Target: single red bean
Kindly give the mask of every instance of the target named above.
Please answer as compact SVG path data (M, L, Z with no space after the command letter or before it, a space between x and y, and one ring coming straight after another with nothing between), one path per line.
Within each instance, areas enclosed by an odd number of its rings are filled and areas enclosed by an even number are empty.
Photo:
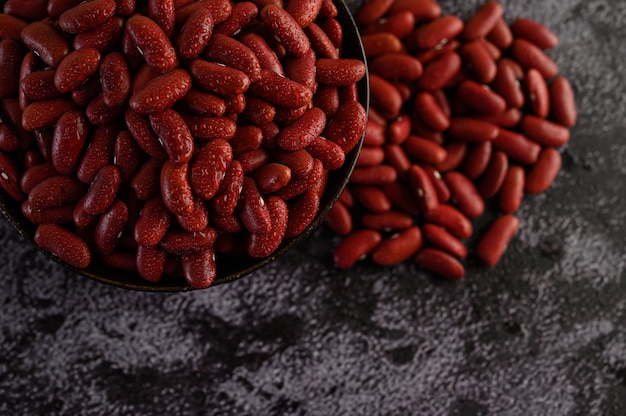
M492 144L489 140L476 144L469 149L466 157L463 163L463 171L468 178L472 179L476 179L482 175L486 170L492 155Z
M423 243L422 233L418 226L412 226L393 235L387 239L382 241L372 252L372 259L376 264L384 266L389 266L398 264L408 259L416 253L421 247Z
M404 49L402 42L398 37L390 33L384 32L379 33L367 34L362 35L361 38L366 57L372 59L383 54L394 53L401 53Z
M524 191L531 194L543 192L550 186L556 177L561 167L562 162L560 153L554 148L547 147L543 149L539 156L537 163L531 168L526 177Z
M24 200L24 194L20 188L20 179L21 173L11 158L5 153L0 151L0 187L14 200L18 202Z
M321 84L337 86L344 86L352 84L362 79L366 72L365 64L361 61L356 59L342 58L337 59L323 58L318 58L315 65L316 69L315 79Z
M497 67L494 59L482 41L476 40L462 46L460 50L461 54L466 61L466 65L474 75L479 83L488 84L492 82L495 78L497 73Z
M214 28L213 33L219 33L228 36L232 36L237 34L257 17L259 9L253 2L246 1L238 3L232 5L232 9L230 14L227 18Z
M22 114L22 126L25 130L32 131L54 126L62 115L75 109L75 106L73 102L66 98L56 98L54 99L33 102L26 107Z
M265 24L270 33L277 38L290 54L297 56L302 56L310 47L310 42L298 23L286 10L279 6L275 5L267 5L260 11L259 16L260 20Z
M160 172L163 161L155 158L151 158L143 164L135 174L131 180L130 183L131 188L135 191L137 198L144 201L158 195L160 191Z
M519 208L524 194L525 180L525 173L522 167L518 166L513 166L508 169L499 193L498 203L500 209L503 213L508 214L515 212Z
M196 156L191 165L190 180L191 187L195 195L197 195L206 200L211 199L218 191L222 182L225 177L232 160L232 151L230 146L225 140L216 139L203 146Z
M439 202L436 191L428 174L418 165L413 165L409 171L409 182L413 193L417 201L420 211L425 214L436 210L439 206Z
M567 127L571 127L575 125L577 116L574 94L570 82L564 77L560 76L555 79L549 88L551 114L555 121Z
M55 224L42 224L38 226L34 236L35 243L41 248L48 251L63 261L77 268L85 268L91 263L91 254L86 242L81 239L75 234L64 228Z
M293 151L304 148L312 142L317 137L322 133L326 125L326 117L323 111L319 108L313 107L305 112L298 120L282 129L276 138L277 145L284 150Z
M203 200L196 197L194 200L193 211L175 215L178 222L184 230L191 232L201 231L206 228L209 222L209 218L208 209Z
M114 250L118 240L121 236L128 220L128 210L125 204L120 200L116 200L106 212L101 215L96 226L94 237L95 244L99 252L103 254L111 254Z
M413 32L415 25L415 17L413 13L408 10L403 10L401 11L390 15L383 19L367 26L362 32L363 34L382 32L391 33L401 39L405 38Z
M541 74L536 69L532 68L526 72L524 80L525 89L531 109L535 115L541 118L546 118L550 111L550 99L547 85Z
M482 197L471 180L461 173L456 171L445 173L444 179L450 190L453 199L461 211L469 218L476 218L483 214L485 207Z
M108 123L111 123L123 116L125 108L123 105L113 107L107 106L105 102L102 93L89 102L85 110L85 114L90 123L97 126L104 125Z
M181 254L193 252L200 252L212 247L215 241L217 234L215 230L210 226L201 231L190 232L185 230L172 229L168 231L159 244L161 248L170 253L181 255Z
M226 105L223 99L214 94L208 93L192 88L181 100L182 103L193 112L198 115L211 116L221 116L225 114L226 110ZM249 101L246 105L250 105Z
M242 222L246 229L253 234L259 234L270 233L272 226L271 217L266 203L257 186L255 181L250 177L244 176L243 185L241 193L242 196L239 213Z
M334 118L325 129L324 136L328 139L339 145L345 153L349 152L356 146L363 136L366 127L367 119L367 115L363 106L359 102L352 101L344 103L340 106Z
M455 258L441 250L430 248L424 248L415 256L415 262L427 270L452 280L459 280L463 278L465 274L464 266Z
M107 106L118 106L124 103L130 92L131 83L130 72L128 65L123 55L117 52L112 52L104 57L100 66L100 80L102 87L102 92L104 101Z
M159 140L158 136L155 134L150 125L149 118L130 109L128 109L125 114L125 124L133 137L144 151L149 155L157 159L165 160L168 156Z
M390 8L389 10L389 14L394 14L404 10L410 11L414 16L416 21L426 21L435 19L441 15L441 7L436 1L430 0L396 0Z
M570 139L570 132L568 128L556 123L531 115L526 115L521 119L520 127L523 133L530 139L543 146L559 147L567 143Z
M77 177L84 183L90 183L101 168L108 165L113 164L115 142L116 140L116 132L117 128L111 125L107 125L97 127L92 135L91 142L82 156L77 171Z
M167 253L159 247L138 246L137 251L136 260L137 266L137 270L140 276L144 279L151 282L158 282L164 274L167 256Z
M356 201L357 201L365 208L371 212L379 213L389 211L392 207L392 203L385 193L379 187L370 185L351 185L350 190Z
M465 258L468 253L467 249L461 241L442 227L431 223L425 223L422 227L423 236L430 244L458 258Z
M536 163L541 148L538 144L530 140L523 135L506 129L499 129L498 134L492 145L497 149L504 151L509 157L521 163L530 165Z
M304 85L288 79L273 71L262 68L260 78L255 83L250 86L250 92L255 95L272 103L282 107L293 108L298 108L307 105L312 98L312 93L310 89Z
M423 165L422 167L429 177L437 194L438 199L440 203L445 203L449 201L451 197L451 194L449 188L443 179L439 171L433 167L429 165Z
M0 41L0 99L16 95L19 89L19 84L21 65L23 58L22 46L16 40L10 39L4 39Z
M504 19L500 18L486 37L489 41L495 44L500 49L504 50L509 48L513 41L513 35L508 25Z
M466 105L471 109L481 114L490 115L500 114L506 110L507 104L503 98L489 88L474 81L470 80L464 80L459 86L457 90L457 97Z
M492 141L496 139L500 130L496 125L474 118L464 117L452 117L448 132L450 136L456 139L465 141L478 143L486 141Z
M481 182L479 189L481 195L486 199L490 199L498 193L502 186L505 180L509 165L507 156L503 151L496 150L493 153Z
M285 236L289 238L300 235L314 220L319 208L320 202L320 196L315 192L311 190L305 192L294 200L295 201L290 205L288 219L286 227Z
M114 154L113 156L114 164L119 170L123 182L128 182L140 168L144 161L144 153L140 147L133 138L128 130L123 130L117 135L114 147Z
M353 225L352 216L347 206L341 201L337 201L331 208L324 219L325 224L335 233L342 236L348 235L352 230Z
M98 215L103 213L109 209L115 198L121 182L121 176L118 168L114 166L110 165L100 169L94 178L85 195L84 206L85 212L92 215Z
M189 1L184 5L176 7L175 23L177 27L182 26L189 16L197 10L204 8L209 10L214 18L215 24L220 24L229 17L232 11L232 2L228 0L201 0L197 1Z
M153 114L164 110L171 107L177 101L184 97L191 87L192 79L188 72L182 69L174 69L156 78L139 90L134 92L130 99L129 105L132 110L142 114Z
M494 90L504 99L509 107L520 108L523 106L525 101L523 92L520 86L520 83L517 78L514 68L503 60L498 63L496 76L492 85Z
M422 49L431 49L458 36L463 30L464 26L463 22L460 18L451 15L440 17L424 25L418 27L414 33L414 41L417 48Z
M171 161L176 164L184 164L190 161L193 154L194 146L194 141L191 132L182 117L176 111L169 109L157 113L151 114L149 118L152 129L157 135Z
M49 66L55 68L70 51L69 45L61 33L51 25L40 21L36 21L29 24L21 30L20 36L23 43L34 52Z
M447 152L444 147L430 140L411 135L402 145L405 151L416 160L426 163L436 165L444 162L447 156Z
M176 50L181 58L192 59L198 57L206 47L214 31L214 22L212 14L208 9L200 8L192 13L186 20L176 40Z
M171 223L171 215L167 208L160 197L156 197L146 201L143 205L134 227L134 240L141 246L155 246L163 239Z
M60 15L58 22L60 27L66 32L75 34L93 30L100 26L114 15L117 6L114 0L94 0L89 2L81 3L67 10Z
M360 25L366 26L374 23L384 16L389 10L392 6L394 2L393 0L371 0L360 7L355 15L355 21Z
M277 163L268 163L257 170L253 176L262 194L268 194L277 191L287 185L292 178L291 169L285 165Z
M360 167L354 169L351 178L351 183L357 184L374 185L382 185L387 183L394 182L397 178L397 172L392 166L386 165L376 165L378 166Z
M101 52L101 53L111 49L122 40L125 20L120 16L114 16L95 29L78 34L74 37L72 45L75 50L85 47L92 47Z
M342 269L347 269L353 266L358 261L367 256L382 240L382 236L378 231L363 229L355 232L343 239L335 249L333 257L336 266Z
M500 127L510 128L514 128L518 125L522 118L522 114L520 110L516 108L511 107L504 112L500 114L491 116L481 116L475 117L479 120L494 124Z
M459 54L453 51L447 51L431 61L425 66L422 76L416 80L416 86L422 90L431 91L439 90L450 82L457 74L461 68L462 62Z
M374 74L370 74L369 78L370 86L370 95L371 105L378 109L384 117L388 120L395 118L399 115L404 101L397 88L388 81Z
M379 148L372 148L381 151L382 153L383 160L394 167L400 178L404 177L405 179L413 163L412 161L403 147L397 144L390 144L385 144L383 149ZM365 148L363 148L361 154L362 155Z
M24 172L19 180L19 184L20 188L23 192L27 194L37 185L44 180L51 177L58 175L58 173L54 167L51 163L44 163L36 165L29 168ZM8 173L4 175L8 177ZM4 156L0 156L1 159Z
M0 38L7 39L19 40L22 31L29 23L15 16L8 14L4 13L0 13Z
M81 111L75 110L63 114L59 119L55 127L52 145L52 162L56 170L62 174L68 174L73 173L76 169L89 135L89 128L84 115Z
M187 283L192 287L198 289L203 289L209 287L213 282L217 274L215 260L215 254L213 246L197 252L184 253L182 256L182 264L184 277Z
M254 52L262 68L276 73L280 75L284 75L284 70L281 62L275 53L263 37L255 33L246 33L240 36L239 40L251 50Z
M329 170L327 171L338 169L345 163L345 154L342 148L337 144L318 135L306 148L307 152L313 157L320 160L322 162L324 169ZM364 152L359 153L359 159L360 159ZM359 163L357 160L357 166Z
M493 29L499 20L502 18L503 10L502 6L498 3L493 1L489 1L480 6L474 15L466 22L462 36L465 41L469 41L486 37Z
M468 146L467 142L459 141L451 141L444 147L446 151L447 155L446 159L441 163L434 166L439 172L447 172L458 168L463 162L467 153Z
M90 47L86 47L73 51L68 54L60 61L56 70L54 80L55 86L60 92L64 93L73 91L86 81L90 77L97 72L99 67L101 58L100 53L97 49Z
M195 139L204 140L212 140L219 139L227 141L231 140L235 135L237 131L237 124L231 118L224 116L220 117L202 116L194 116L183 114L183 118Z
M457 237L461 239L467 239L473 234L473 227L471 221L460 211L451 205L447 204L441 204L434 211L425 213L424 218L428 221L440 225Z
M370 73L376 74L385 79L390 80L398 80L406 82L410 82L416 80L422 75L423 67L420 61L408 54L404 53L386 53L378 56L370 62L368 66Z
M478 257L488 266L492 267L497 264L506 249L508 244L516 232L519 226L519 220L514 215L503 215L494 221L487 231L482 237L478 245L477 250Z
M243 72L248 76L251 82L257 81L260 77L261 69L260 62L252 50L242 43L235 39L221 34L214 34L211 38L204 52L204 56L208 59L212 61L221 63L225 65Z
M511 29L515 36L526 39L541 49L550 49L556 47L558 44L558 37L545 26L540 23L527 18L517 18L511 25Z
M62 224L71 223L73 220L73 213L74 207L71 205L66 205L58 207L53 207L42 209L33 209L29 201L23 201L21 207L21 211L26 219L36 225L43 224Z
M517 38L513 43L511 49L512 57L521 65L526 69L534 68L538 70L545 79L550 79L557 75L558 71L558 67L551 58L546 55L543 51L533 44L521 38Z
M178 61L175 50L167 35L157 23L148 17L140 15L134 15L127 20L126 24L126 28L136 46L140 51L146 63L152 68L159 72L166 72L175 67Z
M339 55L338 48L320 26L314 22L313 22L302 29L309 39L311 46L311 51L319 58L324 58L339 59Z
M193 197L191 187L188 180L188 164L177 165L168 160L163 163L160 177L161 193L166 206L173 214L181 214L193 211Z
M415 109L419 114L423 121L430 127L435 130L442 131L448 129L450 125L450 120L433 95L428 92L421 92L416 95L414 105Z
M379 213L366 213L361 216L361 221L365 227L376 230L383 231L402 230L411 227L413 224L413 217L400 211L391 210Z

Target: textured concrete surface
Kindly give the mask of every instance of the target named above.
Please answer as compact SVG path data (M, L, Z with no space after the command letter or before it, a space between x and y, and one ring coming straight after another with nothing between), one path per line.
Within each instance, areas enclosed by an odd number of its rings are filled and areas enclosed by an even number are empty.
M561 37L561 44L551 54L575 88L580 120L564 153L564 168L549 193L526 199L520 212L521 228L501 264L492 271L470 265L466 281L450 284L425 274L411 265L384 270L366 262L346 273L332 268L330 249L337 241L323 228L286 257L240 281L199 292L179 294L148 294L110 288L62 270L22 239L4 219L0 225L0 415L419 415L626 415L626 142L623 137L626 126L626 0L617 0L503 1L508 20L523 15L546 23ZM443 1L444 12L467 15L480 1Z

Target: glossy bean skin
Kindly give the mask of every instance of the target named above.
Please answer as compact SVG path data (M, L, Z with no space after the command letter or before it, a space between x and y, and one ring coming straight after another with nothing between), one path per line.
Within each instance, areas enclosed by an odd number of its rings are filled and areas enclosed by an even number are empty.
M130 92L131 83L130 72L127 62L121 54L117 52L112 52L103 58L99 70L102 89L103 99L107 106L119 106L125 101Z
M463 31L464 25L463 21L458 17L450 15L438 18L429 23L419 27L414 34L414 38L415 46L420 49L429 49L433 48L444 41L452 39L459 35Z
M223 179L217 192L211 202L212 207L218 215L223 216L232 215L236 208L243 186L244 173L243 168L240 162L233 159Z
M211 38L204 53L204 57L211 61L223 63L228 66L239 70L245 73L249 78L252 83L259 79L261 68L260 62L252 50L242 43L235 39L221 34L214 34Z
M358 261L362 259L370 253L382 240L382 236L378 231L363 229L354 232L340 242L338 246L335 249L333 257L336 266L342 269L347 269L353 266Z
M409 171L408 176L411 187L418 204L420 211L425 214L437 210L439 203L436 191L429 176L426 173L419 165L413 165Z
M206 144L197 154L191 164L190 177L190 182L193 193L205 200L211 199L218 191L222 182L225 177L233 158L232 150L229 144L225 140L216 139Z
M32 131L54 126L62 115L75 109L75 106L73 102L66 98L54 98L54 99L32 102L25 108L22 114L22 126L25 130Z
M165 266L167 257L167 253L159 247L151 246L139 246L137 249L136 260L137 270L140 276L145 280L152 282L158 282L165 272Z
M174 68L178 61L175 50L167 35L159 25L151 19L140 15L136 15L129 18L126 24L126 28L137 48L140 50L145 61L149 66L159 72L165 72Z
M51 253L63 261L77 268L85 268L91 263L91 253L86 243L75 234L60 226L55 224L42 224L38 226L34 236L35 243L41 248Z
M485 207L482 197L471 180L461 173L459 172L449 172L444 175L444 179L450 190L453 198L461 211L469 218L476 218L483 214Z
M514 215L503 215L494 221L487 231L482 237L478 245L477 250L478 257L488 266L493 267L499 261L507 246L519 227L519 220Z
M191 87L192 82L192 78L185 70L179 69L175 69L154 79L131 96L129 105L132 110L140 114L153 114L162 111L171 107L175 102L184 97Z
M523 135L506 129L500 129L496 138L493 142L494 147L505 152L510 158L524 164L534 164L537 160L541 147L536 143L530 140Z
M81 111L75 110L63 114L59 119L54 130L52 146L52 162L56 170L62 174L70 174L74 172L78 165L81 155L86 144L89 133L89 127L84 115Z
M94 236L95 245L100 253L105 254L110 254L114 251L117 241L121 235L128 220L128 209L122 201L116 200L111 206L99 219L96 228Z
M404 53L386 53L378 56L369 62L369 71L386 79L398 79L404 81L412 81L417 79L422 75L423 67L420 61L408 54Z
M448 204L440 204L435 210L425 213L424 217L426 220L434 223L440 225L457 237L461 239L469 238L473 232L473 227L471 222L463 213L453 206Z
M267 197L267 205L271 218L271 228L269 232L259 234L251 233L248 241L247 250L248 254L254 258L262 258L270 255L277 250L286 234L287 226L288 228L289 210L287 204L281 198L274 196Z
M523 133L530 139L543 146L559 147L567 143L570 139L570 134L569 129L557 123L534 116L530 115L525 115L522 119L520 126Z
M121 183L121 175L119 170L116 166L109 165L100 169L94 178L85 195L84 206L86 213L93 215L98 215L103 213L110 207L114 200Z
M481 114L488 115L495 115L504 112L506 109L506 101L491 90L472 80L466 80L459 85L457 92L457 96L469 107L473 110Z
M289 108L298 108L308 104L312 98L312 91L306 86L283 77L272 70L262 69L259 80L252 84L250 91L257 96L279 106Z
M415 262L427 270L452 280L456 280L463 279L465 275L465 270L461 263L455 258L441 250L430 248L425 248L420 251L415 258Z
M232 9L230 15L216 27L214 29L214 33L219 33L228 36L232 36L238 33L254 19L258 16L259 7L251 1L245 1L238 3L232 5Z
M11 158L5 153L0 151L0 187L15 201L21 202L25 198L24 194L20 188L20 173L17 167Z
M298 23L286 10L279 6L270 4L260 10L259 17L266 25L268 30L277 38L290 54L297 56L302 56L310 47L310 42Z
M498 3L493 1L489 1L480 6L476 12L466 23L462 35L465 41L469 41L486 37L493 29L499 20L502 18L503 10L502 6Z
M90 183L93 179L100 168L108 165L113 164L114 151L117 129L111 125L97 127L93 133L91 142L83 154L77 169L77 177L84 183Z
M176 111L167 108L166 110L150 115L149 119L153 130L160 139L163 146L171 161L176 164L184 164L190 161L194 150L194 142L190 131L183 119Z
M29 23L20 18L4 13L0 13L0 38L7 39L19 40L22 31Z
M328 212L327 216L324 218L324 222L332 231L341 236L348 235L352 230L353 225L352 216L347 206L342 201L337 201Z
M552 59L547 56L543 51L533 44L521 38L517 38L513 43L511 51L513 58L526 69L534 68L538 70L545 79L552 79L558 72L558 68Z
M526 93L529 99L530 107L535 115L540 118L546 118L550 112L550 99L547 84L538 70L531 68L525 74L524 82Z
M523 38L529 41L541 49L550 49L556 47L558 44L558 37L545 26L540 23L527 18L517 18L511 25L511 29L515 36Z
M339 59L319 58L316 63L316 79L320 84L339 86L344 86L352 84L362 79L365 74L366 70L365 64L361 61L356 59L341 58Z
M506 214L510 214L516 211L519 207L522 201L524 193L526 175L524 169L519 166L511 166L507 171L502 184L498 197L498 205L501 211Z
M59 17L59 25L65 32L72 33L80 33L90 31L95 29L112 17L116 10L116 4L114 0L92 0L94 1L79 4L63 12Z
M373 262L382 266L389 266L398 264L412 257L421 247L423 243L423 238L421 230L418 226L411 226L393 235L387 239L382 241L373 251L371 255Z
M134 231L134 240L141 246L146 246L150 247L155 246L160 242L165 235L171 223L172 216L160 197L156 197L145 201L140 214L135 224Z
M495 151L488 165L484 176L479 187L480 194L486 199L491 198L497 194L503 184L509 165L508 158L504 152L500 151Z
M46 23L37 21L29 24L21 30L20 37L23 43L34 52L49 66L55 68L70 51L69 44L58 30Z
M201 289L209 287L215 279L217 273L215 261L215 253L213 247L206 248L208 249L197 252L186 253L182 255L183 274L185 279L190 286L197 289Z
M461 241L442 227L434 224L427 223L422 226L422 232L425 238L429 243L455 257L460 258L465 258L468 253L467 249Z
M291 180L292 176L291 169L285 165L277 163L268 163L257 170L253 175L261 193L264 194L269 194L277 191L287 185Z
M270 232L272 227L272 220L265 199L261 194L253 178L245 176L243 182L243 186L241 192L242 198L239 213L243 224L250 233L255 234L264 234Z
M572 87L568 80L564 77L560 76L555 79L549 87L550 105L552 116L557 122L567 127L571 127L576 124L577 114L576 105L573 92Z
M166 206L173 214L183 214L193 211L193 197L191 187L188 180L188 174L189 164L177 165L169 160L163 163L160 177L161 193Z
M527 175L524 187L524 191L527 193L532 194L543 192L550 186L556 177L562 165L561 155L555 148L546 147L540 154L537 162L530 170Z
M74 91L98 70L101 58L99 51L91 47L85 47L71 52L63 58L56 69L54 81L56 89L63 93Z
M327 139L332 141L339 145L345 153L350 152L358 143L361 139L365 131L367 117L364 107L358 102L347 102L339 107L335 116L324 131L324 135Z
M18 93L20 73L23 54L21 46L16 40L10 39L2 39L0 42L0 99L12 96Z
M293 151L305 148L308 145L317 137L321 134L326 126L326 117L323 111L319 108L313 107L305 112L297 121L282 129L276 138L276 144L283 150Z
M124 27L124 20L119 16L114 16L96 28L90 31L80 33L75 36L72 45L74 49L79 49L85 47L92 47L101 52L101 53L110 49L118 42L122 39Z

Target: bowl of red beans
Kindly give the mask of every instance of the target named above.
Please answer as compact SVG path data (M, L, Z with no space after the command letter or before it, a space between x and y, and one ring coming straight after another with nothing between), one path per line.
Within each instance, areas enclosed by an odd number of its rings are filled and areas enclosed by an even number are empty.
M336 1L270 1L232 2L227 0L177 1L50 1L33 4L10 0L3 3L0 26L0 210L16 229L55 261L88 278L122 288L149 291L182 291L205 288L241 278L289 251L319 225L347 183L358 156L366 126L369 91L364 51L357 28L345 3Z

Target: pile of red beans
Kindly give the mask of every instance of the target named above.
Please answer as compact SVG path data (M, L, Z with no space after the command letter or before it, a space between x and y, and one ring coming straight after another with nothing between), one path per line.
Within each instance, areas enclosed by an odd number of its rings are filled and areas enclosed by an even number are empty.
M576 123L576 111L572 89L566 78L558 75L558 68L545 51L556 46L559 40L548 28L532 20L520 18L507 25L502 6L495 2L485 2L466 23L454 15L442 15L441 6L432 0L371 0L363 5L356 14L369 64L371 103L364 145L348 186L325 220L329 227L344 238L334 252L335 264L341 268L349 268L357 261L369 256L374 263L385 266L392 265L411 259L426 270L451 279L463 279L465 272L462 261L469 254L465 241L474 234L473 221L493 206L498 216L480 238L475 253L487 266L495 266L520 225L515 213L525 195L543 192L551 185L561 167L559 148L570 140L569 128Z
M48 0L34 1L8 0L0 17L0 188L21 206L22 215L36 225L35 242L70 265L83 269L94 262L139 274L144 280L156 282L166 275L185 278L189 285L198 289L211 285L217 273L215 255L265 257L276 251L284 238L299 236L317 215L328 171L338 169L363 136L368 118L358 99L357 82L366 75L364 62L340 57L343 29L336 18L338 10L331 0L291 0L283 7L282 0L256 0L232 3L228 0Z

